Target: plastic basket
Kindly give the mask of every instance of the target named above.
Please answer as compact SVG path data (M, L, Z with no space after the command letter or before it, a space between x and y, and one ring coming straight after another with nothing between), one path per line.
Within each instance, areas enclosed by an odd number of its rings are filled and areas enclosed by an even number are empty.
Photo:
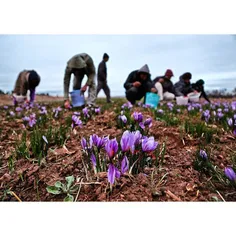
M158 94L149 92L147 93L146 94L145 104L147 105L150 105L152 107L157 107L159 103L160 99L160 96Z
M80 93L80 90L72 90L74 91L70 92L72 102L72 106L75 107L79 107L84 105L85 103L84 93Z

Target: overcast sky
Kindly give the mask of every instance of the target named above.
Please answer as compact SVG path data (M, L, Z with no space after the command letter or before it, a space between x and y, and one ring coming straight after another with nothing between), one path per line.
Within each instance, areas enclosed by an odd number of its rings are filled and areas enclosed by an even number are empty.
M23 69L36 69L42 77L41 90L50 87L54 89L62 90L64 70L66 66L66 62L74 55L78 53L85 52L92 56L95 64L96 68L101 60L104 52L110 54L110 59L107 65L108 69L108 80L111 88L116 94L123 89L123 83L131 71L139 68L147 63L153 77L164 74L165 70L169 68L173 70L175 77L173 81L177 81L179 76L183 73L188 71L193 74L193 81L201 78L205 79L211 84L215 79L226 78L236 78L236 41L234 36L230 35L2 35L0 38L0 85L12 87L18 73Z

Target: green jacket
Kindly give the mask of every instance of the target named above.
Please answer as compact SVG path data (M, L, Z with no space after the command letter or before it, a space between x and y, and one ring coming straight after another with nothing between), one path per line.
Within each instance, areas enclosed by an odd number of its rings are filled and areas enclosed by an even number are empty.
M67 62L67 66L65 71L64 82L64 97L67 98L69 97L69 90L71 75L73 73L73 69L79 69L86 68L86 70L85 74L86 74L88 78L86 83L89 87L94 82L95 74L95 67L92 59L88 54L84 53L81 53L74 56Z

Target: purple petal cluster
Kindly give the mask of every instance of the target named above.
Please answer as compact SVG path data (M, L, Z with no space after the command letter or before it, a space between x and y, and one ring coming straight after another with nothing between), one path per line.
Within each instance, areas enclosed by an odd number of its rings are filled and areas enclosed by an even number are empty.
M208 157L206 152L204 150L200 150L199 154L202 159L207 160Z
M142 141L142 150L145 152L149 152L155 150L158 144L159 143L155 141L154 138L155 137L145 137Z
M235 182L236 180L236 175L234 171L231 167L226 167L224 171L227 178L232 181Z

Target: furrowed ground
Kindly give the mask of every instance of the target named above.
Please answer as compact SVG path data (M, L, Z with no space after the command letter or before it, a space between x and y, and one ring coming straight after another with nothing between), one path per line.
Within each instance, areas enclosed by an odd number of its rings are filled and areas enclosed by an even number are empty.
M1 103L0 110L0 197L1 201L60 201L66 200L81 201L236 201L236 195L235 180L231 180L225 173L225 167L231 167L235 172L236 164L236 138L235 134L236 120L236 99L216 100L210 105L203 104L190 104L186 106L176 106L175 102L160 104L156 110L145 106L141 103L131 107L124 98L114 98L114 104L106 104L104 99L98 99L97 104L101 109L89 108L88 117L82 109L65 110L61 106L62 102L42 100L33 107L8 107ZM159 144L154 152L145 152L137 148L138 155L146 156L142 168L135 172L129 169L118 178L117 177L111 189L108 179L107 166L104 167L107 171L94 171L93 165L85 160L85 153L81 145L81 141L84 137L88 142L91 135L96 134L100 137L116 138L119 144L125 130L145 132L144 136L153 137ZM140 112L145 120L152 117L151 124L142 128L140 124L135 126L134 112ZM100 154L105 159L109 159L104 149ZM199 154L202 149L207 154L206 159ZM53 185L51 191L46 190ZM75 178L67 178L71 175ZM129 153L128 157L133 154Z

